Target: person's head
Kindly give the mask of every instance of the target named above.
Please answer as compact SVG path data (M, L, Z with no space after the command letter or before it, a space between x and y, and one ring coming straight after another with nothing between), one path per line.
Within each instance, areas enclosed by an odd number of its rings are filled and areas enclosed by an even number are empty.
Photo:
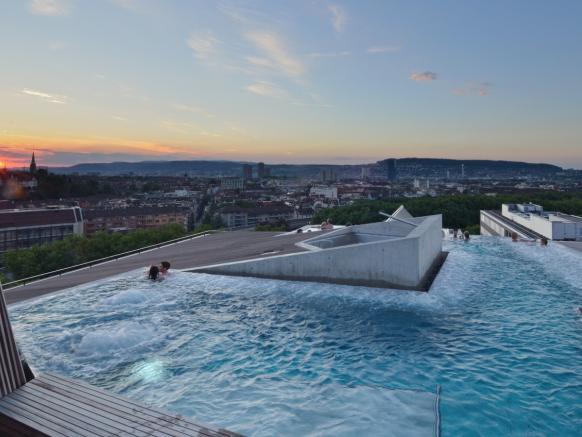
M160 269L161 273L165 273L169 270L171 266L169 262L167 261L163 261L162 260Z
M151 266L149 271L148 276L149 279L154 281L157 280L160 272L158 266L154 266Z

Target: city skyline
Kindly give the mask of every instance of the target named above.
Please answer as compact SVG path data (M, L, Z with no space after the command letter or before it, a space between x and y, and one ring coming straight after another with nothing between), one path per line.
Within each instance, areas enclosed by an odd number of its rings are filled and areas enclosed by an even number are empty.
M552 163L568 168L582 168L581 86L582 56L580 51L582 4L572 2L561 7L543 2L490 2L480 5L449 1L435 4L334 1L304 1L300 2L115 0L84 2L77 0L5 1L0 19L0 51L2 55L0 93L0 161L7 166L27 166L34 148L40 165L61 166L90 162L192 159L302 163L361 164L388 158L412 157L507 160Z

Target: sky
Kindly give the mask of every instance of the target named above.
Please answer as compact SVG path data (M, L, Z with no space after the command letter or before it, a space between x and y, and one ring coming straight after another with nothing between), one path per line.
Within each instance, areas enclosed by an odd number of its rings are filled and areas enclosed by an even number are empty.
M297 0L2 0L0 7L0 165L15 166L28 164L33 149L41 167L93 162L187 159L220 159L282 163L367 163L390 157L440 157L462 159L497 159L554 163L571 169L582 167L582 1L500 0L479 1Z

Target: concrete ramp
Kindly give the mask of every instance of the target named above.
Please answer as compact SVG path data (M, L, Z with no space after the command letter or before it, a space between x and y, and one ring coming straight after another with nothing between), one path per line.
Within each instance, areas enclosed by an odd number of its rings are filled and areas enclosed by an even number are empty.
M301 281L324 282L375 287L428 291L434 277L445 257L442 251L442 215L437 215L414 218L404 210L399 212L399 216L389 221L352 226L320 235L296 244L307 251L299 253L265 257L249 260L205 266L188 270L192 272Z

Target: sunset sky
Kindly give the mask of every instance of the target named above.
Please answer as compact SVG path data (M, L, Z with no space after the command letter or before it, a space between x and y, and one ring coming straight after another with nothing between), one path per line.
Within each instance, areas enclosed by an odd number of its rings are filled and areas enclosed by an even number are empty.
M67 165L82 162L136 161L154 159L203 159L260 160L270 163L364 163L390 157L443 157L465 159L505 159L552 163L582 169L582 1L381 1L265 0L261 1L191 0L2 0L0 7L0 160L10 167L27 163L34 148L40 165Z

